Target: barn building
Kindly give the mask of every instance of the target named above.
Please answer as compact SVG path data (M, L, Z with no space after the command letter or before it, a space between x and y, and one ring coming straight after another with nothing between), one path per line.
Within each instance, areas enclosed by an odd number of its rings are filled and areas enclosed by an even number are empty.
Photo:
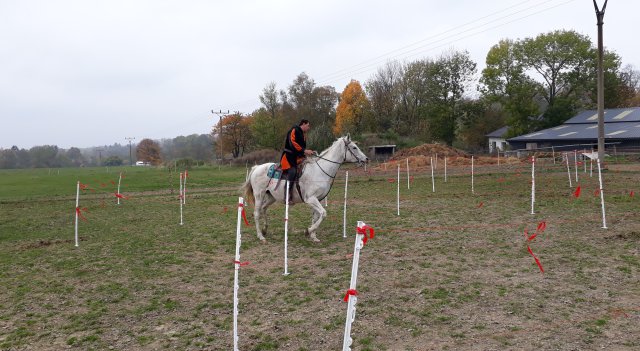
M597 110L586 110L558 126L511 138L507 140L512 150L537 150L544 149L567 150L597 148L598 134L598 117ZM605 109L604 120L606 150L613 147L620 149L640 149L640 107L632 107L630 108Z

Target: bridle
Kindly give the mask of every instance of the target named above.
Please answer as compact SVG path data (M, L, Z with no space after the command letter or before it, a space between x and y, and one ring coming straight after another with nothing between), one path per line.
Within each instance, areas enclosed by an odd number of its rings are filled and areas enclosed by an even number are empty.
M314 155L315 157L326 161L335 164L342 164L346 161L347 155L347 150L357 161L358 165L361 165L365 162L359 158L351 149L348 145L352 142L351 141L347 142L347 141L343 139L342 141L343 141L345 146L345 150L343 158L343 161L339 162L328 159L323 157L319 154ZM326 172L320 165L317 160L317 159L313 160L315 161L317 165L323 173L332 179L335 179L336 175L331 175Z

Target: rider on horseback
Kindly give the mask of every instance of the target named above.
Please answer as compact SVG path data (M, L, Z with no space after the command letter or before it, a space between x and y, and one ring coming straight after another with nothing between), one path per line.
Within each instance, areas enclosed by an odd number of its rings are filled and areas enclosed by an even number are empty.
M314 151L306 148L306 133L310 128L310 124L308 120L302 119L299 124L294 126L287 132L284 149L280 161L281 169L287 174L286 178L289 182L289 190L290 202L292 202L293 194L293 189L297 174L298 166L303 161L305 156L314 154Z

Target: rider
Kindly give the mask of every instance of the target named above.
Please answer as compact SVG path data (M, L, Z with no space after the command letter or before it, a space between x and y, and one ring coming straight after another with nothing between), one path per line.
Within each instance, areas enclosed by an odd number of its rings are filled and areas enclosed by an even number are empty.
M306 148L306 133L310 128L310 123L307 119L302 119L299 124L294 126L287 132L284 149L281 157L280 164L283 171L286 172L286 178L289 182L289 191L290 203L293 196L293 188L297 172L298 165L303 161L305 156L314 154L314 151Z

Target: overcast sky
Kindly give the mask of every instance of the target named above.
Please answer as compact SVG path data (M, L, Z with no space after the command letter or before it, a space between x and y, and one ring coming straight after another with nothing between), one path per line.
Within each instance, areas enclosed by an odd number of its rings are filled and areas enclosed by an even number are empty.
M48 145L85 147L127 143L125 137L161 139L197 133L209 133L217 118L210 110L237 110L247 114L260 107L259 96L268 82L275 82L278 89L286 89L298 74L305 72L319 85L331 85L340 93L352 78L364 83L389 60L408 61L429 57L435 58L448 50L467 50L481 71L487 51L502 38L520 39L559 29L574 30L597 41L596 19L592 0L439 0L356 0L256 0L252 1L180 0L0 0L0 148ZM623 65L630 64L640 70L640 47L635 29L640 11L640 0L611 0L606 8L604 46L622 56Z

